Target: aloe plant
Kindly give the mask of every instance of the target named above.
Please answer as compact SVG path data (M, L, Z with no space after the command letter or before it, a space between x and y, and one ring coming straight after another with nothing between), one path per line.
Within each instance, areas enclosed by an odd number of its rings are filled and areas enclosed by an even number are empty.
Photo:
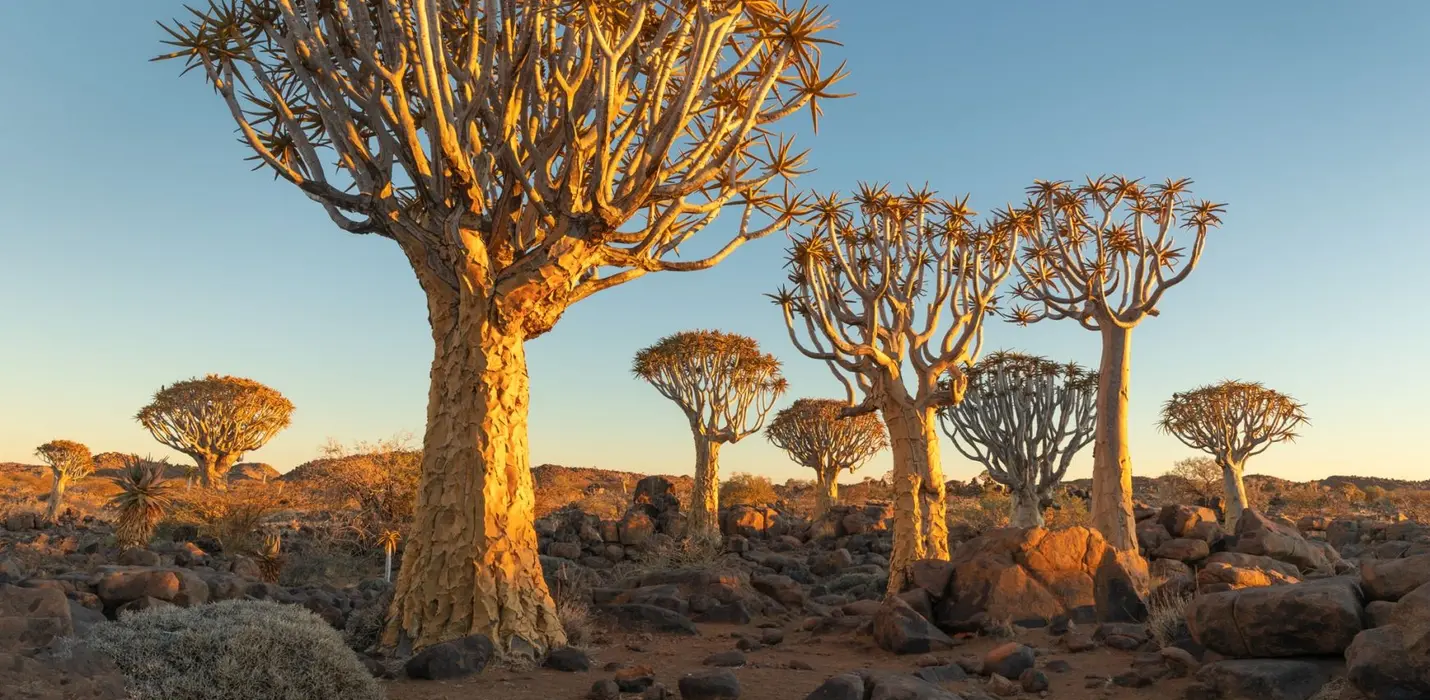
M118 544L123 548L146 546L155 528L173 506L173 485L163 476L167 465L165 461L134 457L126 457L118 475L110 479L121 489L111 500L111 504L119 511L119 518L115 533Z

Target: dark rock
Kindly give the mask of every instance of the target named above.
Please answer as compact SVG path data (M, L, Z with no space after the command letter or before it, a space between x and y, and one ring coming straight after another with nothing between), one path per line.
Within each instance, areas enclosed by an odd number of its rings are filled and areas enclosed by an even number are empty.
M725 668L732 668L741 667L746 664L746 657L740 650L733 650L731 651L719 652L706 657L703 661L703 665Z
M464 638L444 642L424 648L405 663L404 668L410 678L429 680L444 680L462 677L482 671L494 655L494 646L488 638L482 635L474 635Z
M946 595L955 570L954 565L949 561L932 559L916 561L911 565L909 573L908 586L926 590L932 599L937 600Z
M1049 682L1047 676L1041 671L1035 668L1031 668L1024 671L1019 678L1019 682L1025 692L1038 693L1048 690L1049 686Z
M1047 662L1045 665L1046 670L1056 673L1066 673L1072 670L1071 664L1065 660L1059 659L1054 659Z
M1162 543L1151 553L1156 557L1190 563L1199 561L1210 555L1210 549L1208 543L1202 539L1180 538L1173 538Z
M899 598L889 598L880 608L873 620L873 634L876 644L882 649L897 654L917 654L952 648L954 644L953 640Z
M921 679L909 674L888 672L858 671L859 675L863 678L866 695L866 700L961 700L959 696Z
M740 695L740 685L736 676L728 670L713 670L692 673L680 678L678 685L682 700L737 700Z
M1189 606L1187 614L1188 627L1196 641L1212 651L1234 658L1271 658L1342 653L1362 628L1362 610L1358 586L1348 579L1326 579L1293 585L1243 589L1200 596Z
M0 653L0 692L5 699L26 700L124 700L129 697L125 690L126 680L112 660L81 643L62 649L48 647L32 653L20 654Z
M614 680L606 679L594 682L586 697L590 700L618 700L621 693L620 688Z
M116 608L116 614L130 614L146 610L167 607L175 607L173 603L146 596L144 596L121 605Z
M53 588L25 588L9 585L0 585L0 653L11 652L19 653L42 648L58 638L68 636L75 632L69 602L60 590Z
M1266 556L1294 564L1303 570L1332 570L1330 563L1319 549L1311 546L1294 526L1277 522L1253 509L1246 509L1238 521L1236 531L1237 538L1236 551L1244 553Z
M866 696L864 681L861 676L851 673L847 673L834 676L826 680L805 698L805 700L864 700Z
M614 679L621 692L626 693L636 693L644 691L653 685L655 681L655 671L648 666L640 665L623 667L615 672Z
M1394 611L1397 604L1391 602L1378 600L1367 603L1365 609L1368 627L1379 627L1394 623Z
M116 561L121 565L132 566L157 567L160 563L160 558L158 554L149 550L140 548L131 548L123 551Z
M927 682L937 685L953 682L960 682L968 679L968 674L959 664L943 664L922 668L915 672L915 676Z
M569 647L561 647L550 652L543 663L544 667L565 672L581 672L588 671L591 665L589 656L581 650Z
M1209 508L1195 506L1175 504L1164 506L1158 518L1159 523L1163 526L1172 537L1188 537L1197 524L1203 522L1211 522L1216 523L1217 519L1215 511Z
M759 592L785 605L792 606L803 606L806 596L804 589L790 577L782 575L758 575L751 578L751 585Z
M1017 682L996 673L990 676L988 683L988 687L994 694L1004 697L1010 697L1018 694L1021 689Z
M650 629L651 631L691 635L699 635L698 629L690 619L676 612L652 605L636 604L615 604L602 606L601 610L611 614L622 628L630 630Z
M1330 671L1326 663L1297 659L1246 659L1220 661L1203 666L1196 674L1196 678L1224 698L1241 698L1265 700L1307 700L1321 689L1330 679Z
M1420 586L1430 582L1430 553L1399 559L1391 559L1385 560L1371 559L1364 560L1360 574L1362 587L1367 600L1380 601L1396 601Z
M1149 576L1146 560L1134 552L1121 552L1108 548L1096 570L1094 584L1097 620L1101 622L1144 622L1149 615L1144 596L1148 586Z
M741 600L726 604L715 605L697 616L699 622L742 625L751 622L752 617L746 605Z
M1009 642L989 650L983 657L982 671L985 675L995 674L1008 678L1019 678L1024 671L1035 666L1036 658L1034 650L1028 646L1014 642Z

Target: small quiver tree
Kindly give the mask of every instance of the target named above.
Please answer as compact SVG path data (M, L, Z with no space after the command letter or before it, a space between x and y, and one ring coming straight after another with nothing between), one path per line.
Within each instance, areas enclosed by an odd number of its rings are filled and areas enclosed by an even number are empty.
M501 651L558 646L565 640L538 561L527 432L529 389L524 343L549 331L572 303L653 272L709 270L744 243L782 229L799 203L783 190L805 161L776 125L806 109L817 128L820 105L845 72L820 65L830 22L823 8L775 0L469 1L290 2L281 0L210 0L207 7L166 26L175 58L200 71L225 103L254 159L316 201L341 230L395 240L425 293L434 346L418 508L400 569L384 644L420 647L477 633L488 635ZM735 209L736 233L705 257L682 258L702 231L726 209Z
M1127 553L1138 550L1132 499L1132 469L1127 424L1132 330L1145 318L1159 315L1157 306L1166 291L1186 279L1199 261L1208 232L1219 224L1224 205L1191 199L1187 178L1149 186L1120 177L1102 176L1077 187L1065 182L1038 181L1028 189L1032 215L1024 251L1017 265L1021 278L1014 294L1032 304L1012 308L1009 319L1023 325L1047 319L1074 319L1087 329L1100 332L1102 342L1093 459L1092 522L1112 547ZM1176 246L1172 231L1179 226L1195 234L1190 253Z
M842 416L848 401L805 398L778 412L764 432L770 442L787 452L792 460L804 467L814 469L816 476L816 518L824 514L838 500L838 475L856 470L875 454L889 445L884 425L874 413L864 413L850 417Z
M80 443L68 440L54 440L39 446L35 453L48 467L52 473L53 479L46 517L51 523L58 518L62 501L68 487L89 475L94 469L94 461L89 448Z
M111 498L111 504L118 512L118 520L115 529L116 542L121 549L146 546L158 524L174 506L174 485L165 478L167 462L132 456L127 456L117 475L110 478L120 490Z
M1060 364L1041 357L1009 352L992 353L967 370L968 383L962 402L944 408L940 413L942 427L960 453L985 467L990 479L1008 488L1012 507L1010 523L1016 527L1043 527L1043 506L1063 478L1075 454L1092 440L1095 421L1097 376L1074 363Z
M1226 381L1173 395L1163 407L1160 429L1176 437L1187 446L1209 453L1221 468L1226 495L1225 528L1233 533L1247 502L1243 473L1246 460L1268 449L1274 443L1295 440L1297 428L1308 422L1303 405L1288 396L1257 383L1234 381Z
M194 378L163 387L155 393L152 402L137 413L136 420L160 442L194 459L200 483L206 488L226 489L229 470L248 452L258 449L290 424L294 405L277 391L251 379L211 374L202 379Z
M996 290L1010 270L1023 214L1011 211L977 225L965 200L945 201L926 189L893 196L885 186L862 185L852 201L833 195L816 198L807 221L808 232L794 238L788 257L791 285L771 296L783 310L792 343L807 357L825 361L847 391L848 415L879 411L886 425L894 460L895 523L888 592L900 593L912 562L926 558L949 559L944 479L939 456L936 410L960 399L964 383L961 368L978 354L985 317L995 309ZM946 375L954 377L950 384L939 383Z
M677 404L687 417L694 439L696 454L695 474L688 525L688 533L695 538L718 539L719 475L718 458L721 444L737 442L759 430L774 402L786 390L787 384L780 371L780 363L774 356L761 352L755 340L741 335L710 330L681 332L667 337L636 353L632 369L635 376L648 382L664 396Z

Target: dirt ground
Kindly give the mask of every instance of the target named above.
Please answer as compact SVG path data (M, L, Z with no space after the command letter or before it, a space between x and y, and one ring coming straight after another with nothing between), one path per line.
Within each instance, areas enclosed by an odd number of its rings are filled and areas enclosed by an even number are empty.
M657 679L677 698L677 680L688 672L707 669L701 661L713 653L734 649L739 633L759 635L758 626L700 625L701 637L621 633L611 634L608 645L590 649L593 663L590 672L566 673L543 669L525 671L491 668L479 675L453 681L395 681L385 684L389 700L471 700L475 698L501 698L505 700L578 700L585 698L593 683L614 676L603 668L612 662L645 665L655 670ZM867 635L844 634L813 637L808 632L787 632L785 642L746 654L747 666L731 669L740 680L742 700L801 700L830 676L862 668L910 672L917 670L917 655L899 657L876 648ZM1039 650L1039 669L1055 658L1067 661L1072 669L1063 673L1047 672L1051 688L1043 695L1063 700L1138 698L1179 698L1190 680L1167 678L1148 688L1087 687L1092 678L1106 679L1129 670L1134 654L1104 648L1073 654L1055 646L1055 638L1040 630L1028 630L1013 639ZM954 661L963 656L980 658L984 652L1009 640L978 638L938 655ZM945 685L951 691L978 689L992 696L982 678L972 677L966 681ZM787 667L796 660L808 664L814 670L797 670ZM622 697L639 698L638 693Z

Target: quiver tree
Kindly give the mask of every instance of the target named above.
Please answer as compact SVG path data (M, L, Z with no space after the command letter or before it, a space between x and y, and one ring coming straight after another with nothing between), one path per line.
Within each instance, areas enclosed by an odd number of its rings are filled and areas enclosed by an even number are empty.
M966 371L967 385L962 401L940 411L941 424L960 454L984 466L990 479L1007 487L1012 501L1011 525L1018 527L1043 527L1043 506L1066 473L1075 454L1092 440L1095 428L1097 376L1074 363L1060 364L1041 357L1000 351L987 356Z
M804 467L814 469L816 476L816 517L824 514L836 502L838 494L837 478L842 473L856 470L875 454L889 445L885 428L874 413L865 413L850 417L843 417L843 411L848 405L846 401L805 398L778 412L765 429L765 436L773 444L787 452L792 460Z
M89 475L94 469L94 460L88 447L80 443L68 440L54 440L39 446L34 453L49 467L53 477L46 518L52 522L58 517L62 500L69 486Z
M294 405L276 390L250 379L210 374L202 379L194 378L163 387L155 393L152 402L138 412L135 419L161 443L190 457L195 461L198 478L204 488L225 489L229 471L247 452L259 449L290 423Z
M1100 332L1102 341L1094 450L1092 522L1112 547L1122 551L1137 550L1132 501L1132 470L1127 428L1132 330L1146 317L1158 315L1157 305L1166 291L1186 279L1200 259L1208 231L1219 224L1224 205L1191 199L1186 178L1150 186L1119 177L1104 176L1075 187L1066 182L1037 181L1030 189L1030 231L1017 266L1021 277L1014 294L1032 304L1012 308L1010 319L1023 325L1046 319L1074 319L1087 329ZM1194 232L1190 253L1176 245L1172 231L1180 226Z
M386 237L401 247L425 293L435 346L417 511L397 582L384 643L423 646L474 634L488 635L501 650L558 647L565 638L539 568L527 440L528 388L524 342L550 330L568 306L591 295L653 272L707 270L747 241L781 229L800 203L781 188L801 170L804 158L779 133L775 124L806 108L818 124L819 104L844 72L821 67L820 52L829 23L823 10L768 0L625 0L617 3L568 0L372 0L368 1L214 0L207 9L167 26L177 58L200 70L226 104L255 160L317 201L342 231ZM677 252L729 206L738 209L734 236L707 256L679 260Z
M774 356L761 352L755 340L744 336L718 331L703 330L682 332L664 338L636 354L632 369L635 376L648 382L664 396L678 405L688 419L695 443L696 461L688 528L691 537L719 539L718 509L719 503L718 455L721 444L737 442L760 429L775 400L784 393L788 384L780 372L780 363Z
M889 591L900 592L909 564L923 558L949 558L944 479L939 456L936 410L961 398L964 381L960 367L975 358L981 343L984 318L994 307L996 289L1010 270L1021 215L1012 211L979 225L965 201L943 201L927 190L892 196L885 186L862 186L853 201L834 195L816 197L803 234L795 237L787 259L792 285L771 296L782 307L792 343L806 356L824 361L846 389L849 406L844 415L881 411L893 452L896 513ZM946 374L954 378L948 386L939 383Z
M1164 406L1159 427L1189 447L1208 453L1221 469L1226 493L1225 524L1227 530L1233 532L1247 503L1243 472L1246 460L1268 449L1274 443L1295 440L1297 428L1308 422L1303 405L1288 396L1257 383L1234 381L1226 381L1173 395Z

